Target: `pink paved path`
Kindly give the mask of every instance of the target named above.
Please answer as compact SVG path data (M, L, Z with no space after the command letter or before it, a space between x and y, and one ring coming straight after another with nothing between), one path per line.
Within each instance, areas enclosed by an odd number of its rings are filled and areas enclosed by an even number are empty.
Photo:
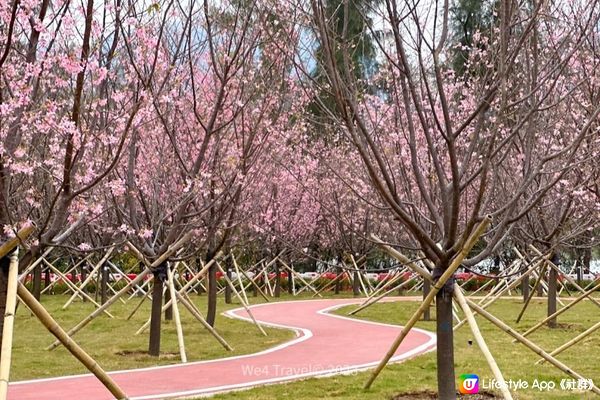
M270 383L292 380L310 376L324 375L362 369L372 366L378 362L398 333L400 327L367 322L332 315L325 312L340 306L358 302L353 299L329 299L327 300L299 301L263 304L252 307L253 313L258 320L266 324L294 328L298 335L296 339L268 350L253 354L216 360L116 372L110 374L132 399L161 399L202 395ZM9 400L97 400L112 399L111 395L91 374L11 383L9 389ZM413 329L400 347L393 360L399 361L430 350L435 346L435 337L429 332ZM246 319L247 314L242 308L228 312L231 316ZM259 334L249 324L247 334Z

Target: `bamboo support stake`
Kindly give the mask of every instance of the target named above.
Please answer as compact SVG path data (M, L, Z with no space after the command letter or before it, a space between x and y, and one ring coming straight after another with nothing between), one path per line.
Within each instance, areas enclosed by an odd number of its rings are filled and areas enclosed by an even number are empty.
M321 273L315 277L307 281L310 285L314 287L313 285L323 277L327 273L331 271L328 268L327 270ZM303 291L308 289L308 286L304 286L298 290L296 294L297 295L301 294ZM320 289L317 290L321 293L323 291ZM315 296L317 295L313 295L313 297Z
M78 262L72 267L67 270L66 273L71 273L76 270L76 268L80 266L82 264L88 261L88 260L91 256L91 254L89 255ZM58 280L52 282L41 291L41 294L43 294L50 290L58 281ZM43 260L40 258L35 262L40 262ZM48 250L52 250L54 248L51 248L46 251L48 252L47 253L51 252L49 251Z
M142 296L142 297L140 301L137 305L131 312L126 319L126 320L130 320L141 307L145 301L145 300L149 298L151 299L151 295L149 294Z
M258 293L264 298L266 302L270 302L270 301L264 292L256 282L256 281L260 276L262 272L263 271L258 272L254 278L250 278L245 271L241 270L240 271L250 282L247 286L246 284L245 290L250 286L252 286L256 288Z
M141 284L141 286L137 284L133 286L137 286L133 291L133 293L128 297L127 301L131 300L132 298L136 296L138 292L141 292L143 296L144 295L149 296L150 294L150 289L148 286L148 290L146 293L144 290L145 287L150 285L151 280L150 279L145 281Z
M483 290L488 286L492 284L495 281L490 279L490 280L476 290L475 292L471 293L469 297L475 296L477 293Z
M581 301L586 298L595 291L600 288L600 283L591 289L584 293L568 304L564 307L542 320L525 332L523 334L524 337L527 336L535 331L545 324L548 321L560 315L577 304Z
M467 298L466 300L470 307L476 311L490 322L495 325L534 352L563 372L576 379L585 379L582 375L574 371L566 365L555 358L546 352L540 347L533 342L522 335L481 307ZM591 389L595 394L600 394L600 389L594 385Z
M360 270L352 254L350 254L350 257L353 264L355 270L357 274L356 274L358 278L360 284L366 297L369 298L370 296L364 284Z
M544 276L542 274L542 280L541 278L540 284L545 292L548 293L548 286L544 280ZM517 249L513 247L515 251L515 252L521 259L525 260L525 258ZM557 303L564 307L565 305L557 295L556 299ZM545 256L541 256L540 258L542 258L548 263L550 262L549 257L549 255ZM561 274L560 270L558 274Z
M486 303L480 306L484 309L488 307L500 298L505 292L518 286L521 281L527 276L532 273L537 266L537 265L532 266L529 270L516 279L509 285L502 290ZM455 331L461 327L466 323L466 319L464 319L457 324L453 328Z
M565 343L554 350L549 354L553 356L557 355L567 349L578 343L585 338L600 328L600 321L594 325L574 338ZM540 359L534 364L539 364L544 362L544 359Z
M318 290L319 295L320 294L322 293L333 286L338 282L336 281L342 280L346 276L346 272L345 271L340 274L339 274L327 284ZM312 297L313 298L317 296L317 294L313 294Z
M399 273L389 279L378 289L372 292L371 297L366 298L364 302L360 304L358 308L360 308L367 305L372 303L373 298L375 298L375 296L378 296L380 292L385 290L391 285L395 283L400 279L401 279L403 274ZM350 313L348 314L350 315L354 313L354 312ZM357 313L358 309L354 311ZM409 281L411 280L413 279L409 279Z
M37 265L41 263L43 259L49 255L54 249L53 247L48 247L44 252L19 275L19 281L23 281L27 276Z
M320 297L322 297L313 286L309 285L309 283L305 280L295 271L288 266L284 261L280 260L282 266L295 276L306 285L310 287L308 288L314 292L312 293L314 293Z
M468 298L465 299L468 305L479 314L497 327L511 336L542 357L547 361L551 363L560 370L577 379L583 379L583 376L575 372L565 365L547 353L534 343L517 332L509 326L500 320ZM428 271L413 263L409 263L406 257L373 235L370 237L383 248L388 254L409 266L418 273L425 279L432 280L431 275ZM595 393L600 394L600 390L595 385L592 389ZM455 290L459 286L455 284Z
M544 273L545 269L545 264L542 268L541 272L537 277L535 282L532 288L529 293L528 297L523 305L523 307L518 316L516 320L517 325L519 323L521 319L529 305L531 300L534 296Z
M412 277L406 281L401 283L376 297L369 298L369 301L364 303L357 308L348 313L347 315L354 315L368 307L376 303L393 292L407 285L417 277Z
M430 291L417 310L403 328L401 332L377 367L373 372L364 387L367 390L392 357L406 336L420 318L425 310L427 309L434 298L443 287L448 280L455 272L477 241L485 231L491 222L491 216L486 216L480 224L476 228L463 245L460 252L454 257L451 263L436 282L432 283Z
M74 327L70 329L67 333L70 337L75 334L88 324L102 312L112 305L114 303L123 295L140 282L151 272L152 268L155 268L165 261L176 251L182 246L189 241L192 236L192 232L188 232L179 240L171 246L156 260L151 264L150 268L147 268L128 284L124 287L114 296L109 299L99 308L95 310ZM62 342L56 341L46 348L48 350L52 350L59 346ZM130 249L139 257L141 255L137 249L133 246L129 245Z
M264 276L264 285L268 291L271 297L274 297L274 294L273 289L270 283L270 279L268 275L267 269L265 269L263 270Z
M506 289L508 286L504 279L498 282L490 291L487 295L486 295L477 303L482 304L489 298L492 297L501 289ZM510 266L508 270L508 274L510 274L515 270L518 268L518 262L515 260ZM490 280L494 282L494 279ZM501 292L505 294L505 291Z
M238 283L242 292L246 304L250 304L249 303L245 288L242 282L241 277L240 270L237 264L237 262L234 255L232 253L231 256L235 271Z
M264 336L268 336L262 327L255 318L248 305L241 296L231 281L227 276L222 268L218 262L217 267L223 274L224 278L226 282L232 290L248 314L251 318L253 322L259 330Z
M75 342L71 338L60 326L44 308L23 285L19 283L17 292L22 301L27 305L42 323L65 347L73 355L93 374L99 379L102 383L113 395L117 399L127 399L127 395L123 391L116 383L100 366L95 360L91 357Z
M14 249L23 241L25 241L33 232L36 226L32 225L27 225L21 229L17 232L15 237L9 239L0 246L0 259L4 258L7 255Z
M8 392L8 387L10 375L12 352L12 348L14 328L14 321L17 299L18 271L19 264L18 255L18 248L17 246L10 256L6 297L4 320L2 335L0 366L0 400L6 400Z
M93 277L104 264L110 256L114 250L114 247L111 247L106 254L97 264L90 272L88 276L84 282L78 287L81 292L89 283L93 278ZM63 306L62 309L66 309L74 300L78 296L75 292Z
M553 269L561 276L561 275L579 291L582 293L585 293L585 290L579 286L577 282L571 277L567 274L566 276L551 260L548 260L547 264ZM538 255L541 256L542 254L537 248L532 245L528 246ZM589 297L590 301L591 301L596 305L600 307L600 302L592 297Z
M43 261L47 266L64 281L67 287L71 289L74 293L74 295L78 295L88 300L95 306L99 308L102 306L97 302L86 293L80 289L73 283L59 270L46 260ZM114 317L109 311L103 310L106 315L112 319Z
M178 291L178 293L187 293L191 286L204 276L212 265L212 264L216 262L217 258L221 256L221 251L217 255L206 264L204 266L199 272ZM138 335L145 331L145 329L149 326L151 322L151 317L136 331L135 335ZM165 312L166 309L170 307L173 300L172 298L164 304L161 309L161 312ZM146 261L144 257L140 255L145 263Z
M185 297L186 296L181 294L177 291L175 294L180 301L197 320L210 332L225 349L229 351L233 351L233 349L218 333L202 316L193 303L188 301Z
M175 300L172 303L173 316L175 321L178 343L180 354L181 360L183 363L187 363L187 358L185 348L183 333L178 306L177 304L176 293L173 276L174 274L171 268L167 267L167 271L168 285L171 298Z
M455 284L454 289L453 296L460 306L466 317L474 337L488 364L497 382L505 382L504 378L480 331L474 316L466 300L461 288ZM512 396L506 385L500 385L500 390L505 400L512 400Z

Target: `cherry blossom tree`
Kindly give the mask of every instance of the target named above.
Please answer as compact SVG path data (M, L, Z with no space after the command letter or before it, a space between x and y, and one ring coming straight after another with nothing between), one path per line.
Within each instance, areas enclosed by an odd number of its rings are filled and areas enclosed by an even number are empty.
M349 57L336 58L339 48L346 55L352 52L344 30L340 33L330 26L321 1L310 1L318 41L326 49L322 67L327 73L327 88L335 98L335 108L329 114L359 155L366 170L371 188L401 227L409 232L422 251L434 264L434 280L444 272L476 225L487 213L493 217L493 225L483 239L479 252L464 262L470 266L494 253L511 233L514 223L529 213L568 174L584 141L598 136L598 104L584 102L586 112L569 106L582 98L581 82L592 78L595 73L577 68L586 54L586 37L597 35L598 11L595 1L582 4L533 2L527 7L508 1L499 1L490 36L474 34L474 47L465 66L470 72L458 77L444 63L447 54L449 2L431 2L429 7L413 7L411 2L386 1L372 10L382 22L385 34L378 37L379 50L383 60L378 79L385 82L380 93L370 94L355 79ZM441 399L455 399L451 295L450 282L437 294L438 390ZM549 116L563 115L560 120Z

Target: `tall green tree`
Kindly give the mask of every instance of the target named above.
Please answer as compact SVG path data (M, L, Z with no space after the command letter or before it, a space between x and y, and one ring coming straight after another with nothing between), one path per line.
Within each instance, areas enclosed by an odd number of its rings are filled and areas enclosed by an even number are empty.
M468 60L470 52L474 45L474 35L477 31L482 35L489 35L494 19L494 10L497 4L497 0L455 0L454 5L450 8L451 16L452 38L450 44L452 48L450 53L451 57L449 61L451 67L457 75L463 75L466 70L466 63Z
M327 17L332 35L336 37L343 46L336 47L335 52L336 62L341 64L344 57L350 57L351 73L355 79L363 85L367 85L367 79L377 71L376 48L369 29L372 24L372 20L369 15L377 0L325 0L324 5L324 12ZM319 43L315 53L316 62L311 75L319 87L319 92L311 106L311 111L317 118L317 122L323 118L323 110L335 110L335 103L332 96L324 84L327 80L326 75L323 70L324 54L323 43Z

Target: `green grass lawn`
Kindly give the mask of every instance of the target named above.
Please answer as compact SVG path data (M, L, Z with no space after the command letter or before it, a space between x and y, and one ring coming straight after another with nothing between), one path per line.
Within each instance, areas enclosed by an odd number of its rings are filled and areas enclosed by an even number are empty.
M368 372L328 378L315 378L293 383L265 387L216 396L218 400L233 399L271 400L286 398L307 399L340 399L373 400L390 399L395 393L436 389L436 358L435 351L403 363L389 366L382 373L370 390L365 391L361 388L368 376ZM531 389L513 392L516 399L584 399L599 398L591 393L563 392L559 386L560 380L568 377L555 368L546 364L533 366L538 356L520 344L512 342L512 338L481 318L477 317L482 332L506 379L524 379L532 384L535 379L556 381L557 389L546 393ZM542 328L529 337L547 350L551 350L573 337L600 319L600 309L589 302L582 302L559 318L559 322L568 326L558 329ZM469 326L464 326L455 334L455 361L457 374L472 373L479 375L480 380L493 378L490 370L477 345L468 343L473 339ZM560 355L559 359L578 372L600 384L600 332L589 337L578 347L570 349ZM489 308L492 313L522 332L545 316L545 301L533 301L524 318L517 326L514 321L521 307L521 300L501 300ZM377 304L359 313L358 317L370 320L396 324L405 323L418 305L415 301L383 304ZM419 322L417 326L431 331L435 330L435 322ZM345 307L336 312L343 315L353 307Z
M146 301L131 320L126 320L132 308L138 304L140 298L134 298L125 305L117 301L109 310L115 317L100 316L73 337L105 370L115 370L171 364L180 362L174 321L163 322L161 337L161 357L157 359L144 354L148 347L148 331L136 336L135 332L150 316L150 302ZM20 305L16 317L11 374L12 381L36 378L49 377L87 372L83 366L62 346L52 351L46 351L45 347L54 341L54 338L43 326L24 306ZM256 328L243 321L233 319L218 315L215 328L233 348L233 352L225 350L189 313L186 309L180 306L181 315L188 361L204 360L251 353L272 347L295 337L295 333L288 330L265 328L269 336L264 337ZM42 303L66 331L94 310L94 306L88 303L75 302L66 310L60 309L69 297L61 295L42 296ZM192 298L204 314L206 309L206 295L194 296ZM220 297L218 312L240 307L238 303L227 305ZM261 302L260 298L249 298L252 304Z
M427 390L435 390L435 351L404 363L388 366L368 392L361 389L368 373L309 380L220 395L215 399L249 399L272 400L290 397L305 399L387 399L400 392ZM117 302L110 310L116 318L100 317L75 336L76 341L107 370L124 369L178 363L179 359L174 322L163 322L162 341L162 355L159 359L142 354L147 350L148 333L135 336L136 331L149 316L149 303L144 304L130 321L126 321L129 310L137 304L138 299L133 299L126 305ZM43 349L54 339L25 307L19 307L16 320L11 381L87 372L63 347L50 352ZM294 332L268 328L266 338L246 322L218 316L216 328L234 348L234 352L227 352L183 308L181 312L189 361L204 360L256 352L294 338ZM510 337L478 316L481 329L506 379L522 379L532 383L534 379L555 381L557 385L566 375L549 365L533 366L538 356L519 344L513 344ZM598 321L600 317L600 309L589 302L582 302L559 318L562 328L552 330L544 327L530 337L547 350L551 350ZM580 346L567 350L558 358L580 373L600 384L600 332L588 337ZM475 373L482 379L491 379L492 375L476 344L468 345L472 337L469 327L464 325L455 335L456 374ZM534 300L518 327L513 322L521 307L520 299L499 301L488 310L522 332L545 316L545 302ZM43 304L66 330L71 327L93 310L93 305L76 301L68 310L60 310L67 299L66 295L43 296ZM417 307L417 302L399 302L374 305L358 314L359 318L396 324L403 324ZM527 390L515 392L516 399L577 399L596 398L586 393L568 393L557 389L550 392ZM201 310L205 310L206 296L192 296ZM238 308L239 304L227 305L219 298L219 313L232 308ZM419 322L417 326L431 331L435 330L435 322ZM335 311L342 315L351 310L351 306ZM261 303L261 298L251 298L251 303ZM290 300L285 294L280 300ZM299 298L311 298L310 293Z

